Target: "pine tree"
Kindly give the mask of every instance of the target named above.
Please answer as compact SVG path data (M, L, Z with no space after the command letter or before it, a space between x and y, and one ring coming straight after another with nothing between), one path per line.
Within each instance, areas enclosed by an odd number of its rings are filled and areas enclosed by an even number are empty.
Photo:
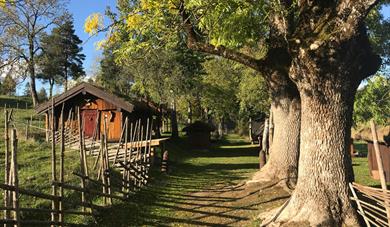
M23 95L27 97L31 96L30 84L28 81L25 85L24 92L23 90Z
M45 36L41 39L41 43L43 50L39 63L42 73L39 77L50 83L50 91L49 96L51 97L54 83L58 84L63 83L65 92L68 88L68 78L77 79L85 75L84 69L81 62L85 59L85 55L81 53L83 48L79 46L82 42L75 33L75 31L72 20L67 20L61 25L53 29L51 34Z
M10 96L15 95L16 89L16 83L15 81L10 74L7 74L4 79L2 85L2 89L1 89L3 94L6 95Z

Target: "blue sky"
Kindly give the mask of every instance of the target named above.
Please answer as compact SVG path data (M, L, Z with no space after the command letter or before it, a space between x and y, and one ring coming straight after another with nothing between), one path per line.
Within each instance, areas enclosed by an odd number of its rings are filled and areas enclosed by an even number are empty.
M68 10L73 16L76 33L84 42L82 46L83 48L83 52L86 56L86 58L83 65L87 75L91 75L97 65L97 60L101 54L101 50L96 50L95 43L100 40L104 39L105 34L101 33L96 36L91 37L88 41L89 35L84 32L84 23L87 17L93 13L99 12L103 14L107 6L115 10L116 4L116 0L69 0ZM17 94L20 95L22 94L25 86L26 81L18 85L17 90ZM390 7L385 7L382 11L386 18L390 16ZM47 87L39 81L37 81L37 90L39 91L42 86ZM62 92L61 88L55 86L54 92L58 93ZM109 23L108 20L104 22Z
M69 0L68 10L73 16L76 33L83 42L83 53L87 56L83 64L85 70L87 75L91 75L92 72L98 58L101 54L101 50L96 50L95 43L100 40L104 39L105 34L101 33L88 39L89 35L84 32L84 23L87 17L93 13L99 12L103 14L107 6L111 7L111 9L115 9L116 4L116 0ZM22 83L17 86L17 94L22 96L25 86L28 79ZM37 92L43 87L47 87L47 85L43 84L39 81L37 81ZM61 88L56 86L53 91L56 93L62 92ZM108 20L104 22L109 23Z
M99 12L103 14L108 5L111 9L115 9L116 0L70 0L70 3L68 9L73 14L76 33L80 38L80 39L84 41L83 47L83 51L86 56L84 63L84 67L88 76L91 72L91 68L94 63L96 59L101 53L101 51L95 49L95 43L100 40L104 39L104 33L97 34L99 35L93 37L88 40L89 35L84 32L84 23L87 17L93 13Z

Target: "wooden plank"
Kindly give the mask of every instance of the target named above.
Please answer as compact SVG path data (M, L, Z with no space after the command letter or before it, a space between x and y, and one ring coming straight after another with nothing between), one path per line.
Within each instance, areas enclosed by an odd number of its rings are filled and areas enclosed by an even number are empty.
M379 148L378 142L378 138L375 124L373 120L370 121L370 122L373 139L374 148L376 156L381 185L382 188L385 192L387 189L386 180L384 171L383 167L383 163ZM385 202L386 206L384 207L386 208L387 220L388 225L390 226L390 210L389 203Z
M358 209L362 212L362 215L365 222L367 226L368 227L370 227L370 224L367 218L364 213L364 211L360 203L360 201L357 196L355 191L351 183L349 183L349 186L352 193L353 197L355 200L357 204Z
M39 198L50 200L57 200L60 198L57 196L53 196L49 194L45 194L40 192L36 192L31 190L19 188L19 193L22 194ZM14 191L15 189L15 187L14 186L1 183L0 184L0 188L5 190Z
M94 190L83 188L76 186L64 183L61 184L60 182L52 182L52 184L59 186L61 185L63 188L76 191L87 193L89 193L101 196L118 199L124 201L125 199L121 196L114 195L112 194L104 193Z

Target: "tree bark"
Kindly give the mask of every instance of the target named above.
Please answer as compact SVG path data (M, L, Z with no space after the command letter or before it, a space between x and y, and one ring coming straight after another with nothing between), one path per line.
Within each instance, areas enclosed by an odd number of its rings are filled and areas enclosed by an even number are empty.
M53 94L54 80L50 80L49 78L49 100L52 98Z
M29 66L30 70L29 69L30 73L30 88L33 104L34 107L38 105L39 101L36 89L35 78L35 69L30 69L35 67L33 66Z
M373 54L363 25L361 25L355 37L349 40L325 43L320 47L312 46L307 49L300 47L296 52L290 75L292 80L296 83L301 97L302 114L301 125L301 134L298 181L289 203L278 218L278 222L309 222L311 226L359 226L356 214L349 199L348 182L353 181L353 173L349 148L352 121L353 103L356 90L362 79L376 72L380 65L380 61L377 55Z
M300 131L300 101L299 97L281 97L276 100L275 98L271 104L271 108L273 112L274 128L273 136L274 136L272 145L269 152L269 158L265 166L253 176L253 178L246 183L253 183L267 181L281 181L286 182L289 187L293 187L295 185L298 168L299 145Z
M354 217L354 211L349 200L347 183L352 180L351 158L348 152L352 114L352 107L355 90L351 89L349 94L343 93L339 87L333 86L333 83L327 83L320 91L322 95L314 95L307 93L307 89L301 89L302 113L301 124L302 125L299 166L299 172L297 185L290 202L280 218L281 220L300 221L308 221L312 225L337 226L344 222L350 225L356 225L357 223L353 221Z
M34 107L38 105L39 101L36 89L35 79L36 79L35 67L34 48L34 42L32 37L29 37L29 55L30 57L27 62L28 64L28 69L30 76L30 88L33 104Z

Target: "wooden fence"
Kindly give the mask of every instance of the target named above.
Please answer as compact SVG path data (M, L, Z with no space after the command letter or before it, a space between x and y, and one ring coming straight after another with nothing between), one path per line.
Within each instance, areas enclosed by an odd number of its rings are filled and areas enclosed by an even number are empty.
M377 226L390 227L390 190L387 190L387 187L381 154L379 150L378 141L378 137L375 124L372 120L371 122L371 128L373 140L375 154L377 162L378 168L381 184L381 188L377 188L365 186L355 183L350 183L349 185L352 196L349 198L356 203L358 209L357 212L363 217L364 221L367 226Z
M104 127L98 142L98 146L87 154L86 141L83 137L83 127L80 115L80 110L77 111L78 117L78 127L77 131L67 130L64 124L63 114L61 114L59 132L51 130L50 141L52 145L51 152L51 194L25 189L19 185L17 156L18 152L18 143L17 130L12 127L12 119L8 110L5 110L5 184L0 184L0 188L4 190L4 207L0 207L5 216L0 221L4 226L30 224L61 226L72 225L65 222L65 215L94 215L96 210L102 207L112 205L115 200L127 201L130 195L148 183L150 170L153 160L155 146L159 146L164 139L152 139L153 119L148 119L146 125L142 125L141 120L131 123L125 118L122 135L118 143L110 144L107 141L108 130L107 126L107 116L104 117ZM80 171L70 173L81 181L79 185L65 181L65 148L78 143ZM48 200L52 207L44 208L20 207L20 195ZM40 212L48 215L46 220L25 220L21 218L23 212ZM78 201L71 202L78 205L75 209L64 197L66 189L81 195ZM92 201L100 196L103 200L103 204L96 204ZM93 160L94 166L87 166ZM69 138L76 142L69 143ZM60 144L59 154L56 152ZM74 133L79 132L77 137Z

